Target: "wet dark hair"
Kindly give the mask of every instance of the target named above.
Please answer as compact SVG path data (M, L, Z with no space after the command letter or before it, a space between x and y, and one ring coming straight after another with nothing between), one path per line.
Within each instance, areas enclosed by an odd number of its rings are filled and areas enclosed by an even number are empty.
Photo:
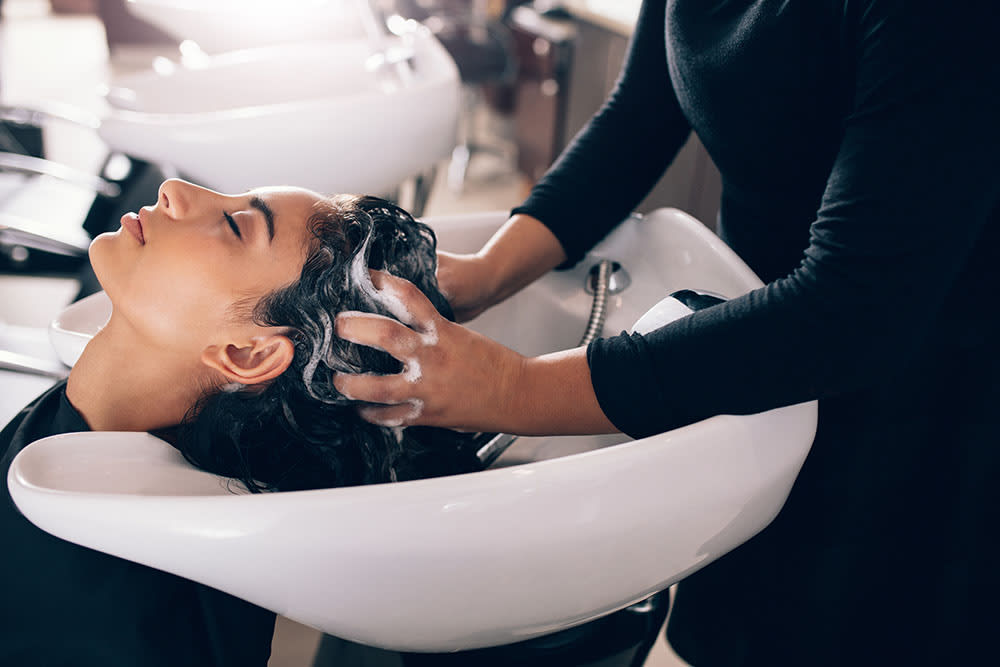
M347 342L333 334L334 317L341 311L358 310L394 317L374 298L367 269L382 269L413 282L446 317L452 314L435 281L436 241L433 231L387 200L368 196L340 196L320 202L307 223L313 238L298 281L269 294L242 311L260 325L287 327L296 352L288 370L263 388L249 387L208 393L195 405L177 432L177 446L189 462L205 470L241 481L250 491L284 491L386 482L471 471L478 468L470 436L443 429L424 427L397 429L369 424L356 415L357 403L338 393L332 382L334 372L397 373L402 365L385 352Z

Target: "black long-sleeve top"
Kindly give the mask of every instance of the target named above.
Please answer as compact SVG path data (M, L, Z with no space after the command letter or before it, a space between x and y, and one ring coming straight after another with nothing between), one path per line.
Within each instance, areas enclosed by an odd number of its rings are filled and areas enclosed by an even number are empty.
M0 507L0 665L7 667L264 667L269 659L275 614L220 591L174 575L73 544L41 531L18 512L4 483ZM26 407L0 433L0 472L4 481L15 455L36 439L56 434L91 430L66 398L64 382L60 382Z
M1000 79L992 3L974 0L940 3L918 0L646 0L624 68L613 95L518 208L549 226L573 262L625 217L657 180L694 129L723 175L719 234L765 281L765 287L642 336L625 334L596 341L588 350L594 389L607 417L630 436L643 437L717 414L746 414L820 398L817 440L781 515L764 534L682 583L669 631L676 648L696 665L855 664L866 655L894 656L889 664L921 664L939 655L949 665L998 614L977 606L989 538L999 524L997 495L987 480L1000 472L1000 420L995 414L1000 377L994 297L1000 292Z

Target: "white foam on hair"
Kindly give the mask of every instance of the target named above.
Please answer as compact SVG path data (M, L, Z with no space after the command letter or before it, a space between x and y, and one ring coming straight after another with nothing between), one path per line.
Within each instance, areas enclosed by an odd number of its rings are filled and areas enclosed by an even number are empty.
M423 401L419 399L412 399L408 401L411 406L411 413L405 418L411 420L416 419L422 414L424 405Z
M325 310L319 309L319 316L321 320L322 332L322 340L319 345L314 345L309 359L305 365L302 374L303 383L307 391L312 398L323 401L324 399L318 395L313 388L313 377L320 361L324 354L331 346L334 333L334 328L333 321Z
M403 427L413 420L418 418L422 414L424 403L421 399L409 399L403 404L409 404L410 410L402 416L390 419L375 419L374 422L381 426L392 428L398 428ZM368 408L363 411L368 415L371 416L373 408Z
M352 260L349 269L349 276L357 287L371 300L381 305L396 318L405 324L410 325L415 322L415 318L403 302L399 295L389 288L378 290L373 284L367 264L368 247L374 232L374 227L368 234Z
M386 285L381 291L374 286L367 264L368 247L374 233L374 226L368 234L355 254L348 269L348 279L372 301L380 305L394 317L405 325L415 325L416 319L399 294L392 286ZM402 375L410 384L421 380L422 370L419 361L412 357L402 359L406 369ZM428 322L426 331L420 333L420 338L424 345L435 345L439 340L436 323ZM418 401L417 416L424 405ZM351 313L341 313L341 317L351 317ZM377 346L368 344L368 346L382 349Z
M405 324L411 325L415 323L416 319L403 301L400 295L392 286L386 285L383 289L379 291L380 302L392 315Z

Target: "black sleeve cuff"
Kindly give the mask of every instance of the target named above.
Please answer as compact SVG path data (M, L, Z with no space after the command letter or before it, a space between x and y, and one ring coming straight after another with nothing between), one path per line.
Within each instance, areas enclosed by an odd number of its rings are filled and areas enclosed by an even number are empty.
M658 378L655 365L641 361L649 358L648 343L641 334L630 334L623 331L619 336L597 339L588 346L587 358L591 373L592 384L599 404L605 415L619 430L635 439L643 438L675 428L667 397L662 394L663 380ZM645 409L637 409L636 396L642 397L640 403Z

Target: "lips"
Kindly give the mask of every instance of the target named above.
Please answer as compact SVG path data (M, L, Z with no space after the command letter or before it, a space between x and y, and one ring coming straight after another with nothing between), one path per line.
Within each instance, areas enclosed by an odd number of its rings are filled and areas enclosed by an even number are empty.
M121 219L121 226L134 237L139 242L140 246L145 244L143 229L139 216L135 213L129 213L125 214Z

